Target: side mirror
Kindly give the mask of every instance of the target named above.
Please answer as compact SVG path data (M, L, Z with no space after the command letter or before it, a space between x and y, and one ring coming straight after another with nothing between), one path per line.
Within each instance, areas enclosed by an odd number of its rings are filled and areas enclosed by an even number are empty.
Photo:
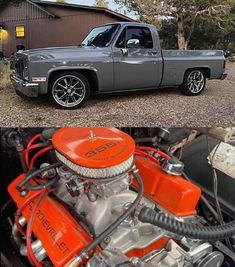
M231 51L227 50L225 50L224 53L224 57L227 58L231 56L232 55Z
M139 39L131 39L129 40L128 40L127 44L127 48L140 48L140 43Z

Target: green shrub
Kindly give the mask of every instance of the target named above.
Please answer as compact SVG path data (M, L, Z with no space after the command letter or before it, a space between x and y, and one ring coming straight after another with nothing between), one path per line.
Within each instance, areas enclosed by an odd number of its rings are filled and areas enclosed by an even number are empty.
M2 60L1 62L0 60L0 90L8 88L11 84L10 77L11 72L10 67L10 62L6 60Z

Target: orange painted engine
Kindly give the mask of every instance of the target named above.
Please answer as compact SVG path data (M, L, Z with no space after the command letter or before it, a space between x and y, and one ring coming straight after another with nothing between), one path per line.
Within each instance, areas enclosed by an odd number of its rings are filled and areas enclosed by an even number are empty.
M83 251L93 239L100 235L120 216L125 212L137 197L138 186L133 177L133 170L138 169L144 185L144 196L139 204L140 208L144 205L161 210L174 216L185 218L193 217L196 213L195 209L201 193L200 189L180 176L170 175L162 170L161 163L164 158L162 153L155 153L155 157L149 152L138 152L135 156L136 147L132 137L116 129L110 128L65 128L57 131L52 138L52 148L55 152L56 158L61 164L52 170L54 177L49 176L49 171L43 171L41 177L35 177L27 182L32 187L37 186L42 179L55 179L57 183L53 183L53 190L42 202L36 213L32 228L34 239L41 241L41 252L44 248L44 257L40 258L41 261L49 261L55 266L99 266L95 261L89 261L90 254L85 256L85 260L79 263L75 261L77 255ZM154 250L163 248L169 239L153 226L139 222L134 215L131 215L114 231L103 240L96 249L98 252L115 248L126 256L141 258ZM19 208L36 193L22 186L19 191L19 185L25 178L25 174L21 174L8 188L9 193ZM35 204L35 200L29 203L21 212L27 226L30 215ZM37 257L37 251L33 251Z

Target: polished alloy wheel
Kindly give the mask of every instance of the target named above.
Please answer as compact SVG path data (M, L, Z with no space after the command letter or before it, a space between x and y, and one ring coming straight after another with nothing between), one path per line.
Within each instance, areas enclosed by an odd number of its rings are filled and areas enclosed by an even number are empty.
M194 94L196 94L203 90L205 84L205 80L204 76L202 72L198 70L194 70L196 71L192 71L188 77L187 81L188 89L188 90Z
M64 107L66 108L70 108L74 107L78 105L82 102L85 97L86 93L86 87L82 80L79 78L73 75L68 75L58 78L53 86L52 91L52 95L55 100L59 105Z

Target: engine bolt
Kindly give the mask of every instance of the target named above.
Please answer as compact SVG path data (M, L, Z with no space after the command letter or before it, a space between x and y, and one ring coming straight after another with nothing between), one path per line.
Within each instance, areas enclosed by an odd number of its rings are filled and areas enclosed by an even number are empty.
M20 194L21 197L25 197L28 193L28 190L25 189L21 191Z
M106 236L108 237L105 237L103 241L105 244L109 244L111 240L110 236Z

